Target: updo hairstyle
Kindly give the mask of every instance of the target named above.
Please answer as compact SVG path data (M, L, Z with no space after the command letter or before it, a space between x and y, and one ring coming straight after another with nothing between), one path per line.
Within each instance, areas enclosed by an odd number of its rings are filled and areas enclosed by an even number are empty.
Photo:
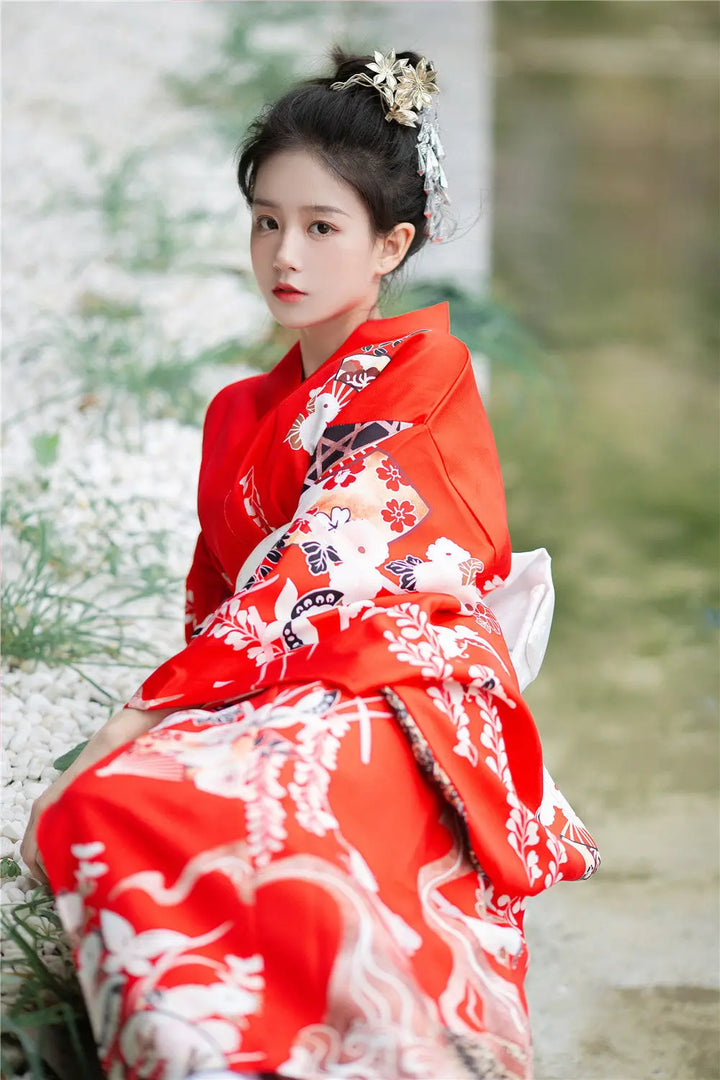
M426 242L425 194L423 177L418 174L417 129L384 119L386 108L378 90L367 85L354 85L330 91L331 83L345 80L355 73L367 72L366 64L373 61L373 56L351 56L335 45L331 54L336 70L332 76L304 80L262 111L249 127L245 138L237 150L239 187L249 206L253 200L258 170L275 152L300 148L315 155L342 180L354 189L366 205L376 235L385 235L400 221L415 225L415 234L401 265ZM420 54L410 51L396 53L397 59L406 58L414 66L421 60Z

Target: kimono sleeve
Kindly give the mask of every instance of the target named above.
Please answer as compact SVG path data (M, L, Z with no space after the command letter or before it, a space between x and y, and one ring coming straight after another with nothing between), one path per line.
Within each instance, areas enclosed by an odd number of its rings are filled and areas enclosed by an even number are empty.
M214 611L231 596L233 590L212 556L202 531L197 540L191 565L186 581L185 626L185 641L189 642L193 634L206 617Z
M232 590L211 550L202 528L201 518L201 528L195 547L191 565L186 578L185 625L185 641L189 642L195 631L208 615L232 594ZM210 448L218 437L232 397L236 392L236 384L222 389L209 403L203 425L201 462L198 486L198 512L200 512L200 496L204 481L210 467L208 460Z

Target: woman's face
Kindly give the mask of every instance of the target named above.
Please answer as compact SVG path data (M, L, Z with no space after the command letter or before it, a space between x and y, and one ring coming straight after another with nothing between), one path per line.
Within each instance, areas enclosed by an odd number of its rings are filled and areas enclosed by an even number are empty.
M278 151L260 166L257 173L252 211L251 252L253 270L263 296L274 318L285 327L299 329L327 322L356 310L365 318L376 303L381 276L394 266L389 262L384 239L374 234L366 206L354 189L342 181L315 157L304 150ZM292 285L301 294L282 292L281 285Z

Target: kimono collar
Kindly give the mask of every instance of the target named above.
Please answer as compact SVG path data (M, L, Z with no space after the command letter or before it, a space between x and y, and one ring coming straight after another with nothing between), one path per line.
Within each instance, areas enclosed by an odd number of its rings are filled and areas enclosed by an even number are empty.
M369 320L359 325L349 336L336 353L351 351L357 346L373 344L396 339L417 330L428 329L439 329L449 333L449 303L445 301L434 305L393 317Z
M328 371L339 358L355 351L365 345L376 344L397 339L414 331L436 329L449 333L449 301L443 302L393 317L367 320L354 329L334 353L307 378L303 380L302 359L299 341L295 343L269 374L266 378L286 393L306 384L310 387L327 377Z

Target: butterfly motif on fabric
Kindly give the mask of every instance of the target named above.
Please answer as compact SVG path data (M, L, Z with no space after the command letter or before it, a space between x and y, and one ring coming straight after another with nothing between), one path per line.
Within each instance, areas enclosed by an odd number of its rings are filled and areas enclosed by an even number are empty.
M317 575L328 572L330 565L342 562L341 558L333 544L333 534L338 535L338 531L350 518L350 512L347 508L335 506L331 510L330 515L320 511L313 514L308 524L312 535L310 539L303 541L299 545L305 556L308 567L312 574Z
M323 543L317 540L311 540L299 544L305 555L307 564L309 569L312 574L317 575L327 572L331 562L338 563L340 559L337 553L331 545Z
M394 574L399 578L401 587L406 591L416 591L417 587L415 573L415 569L418 564L422 564L423 560L419 556L409 555L405 559L399 560L394 560L387 564L385 568Z

